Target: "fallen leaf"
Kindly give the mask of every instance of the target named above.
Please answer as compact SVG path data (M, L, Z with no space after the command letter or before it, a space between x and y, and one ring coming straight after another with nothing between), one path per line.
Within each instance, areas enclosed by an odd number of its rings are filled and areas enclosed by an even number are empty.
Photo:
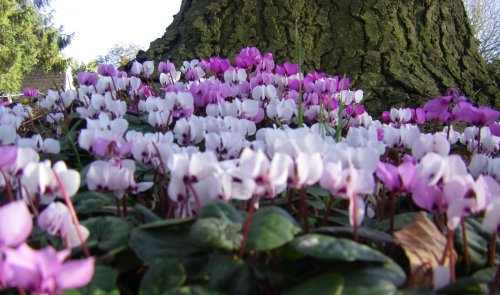
M395 243L401 246L409 260L412 275L410 276L409 285L416 287L424 287L436 289L447 284L449 282L438 281L434 282L432 278L447 278L450 277L442 273L447 269L449 272L449 254L442 265L440 264L446 244L446 238L437 228L431 220L430 221L425 212L420 212L413 221L400 230L394 233ZM457 254L453 249L453 255L456 261ZM435 274L433 272L439 272L439 275Z

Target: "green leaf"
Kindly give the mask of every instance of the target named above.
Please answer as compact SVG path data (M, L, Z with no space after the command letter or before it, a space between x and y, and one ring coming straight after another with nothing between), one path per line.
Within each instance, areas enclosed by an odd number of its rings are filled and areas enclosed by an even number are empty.
M216 218L204 218L196 221L191 228L191 237L202 245L216 249L227 250L233 250L239 248L243 237L240 231L242 227L240 223L235 223Z
M141 214L147 222L154 222L159 221L162 219L158 216L148 208L143 205L139 204L137 204L133 206L134 211L132 212Z
M301 254L311 256L318 259L328 259L348 261L359 261L382 262L390 261L390 259L381 253L365 245L357 243L347 239L338 238L317 234L307 234L293 240L290 245Z
M87 191L88 192L83 192L76 194L73 198L73 202L75 210L78 214L82 214L86 215L98 210L105 206L110 204L112 200L111 197L99 192Z
M207 269L207 273L210 277L210 285L224 291L228 294L241 295L247 295L256 294L256 289L257 283L252 271L249 266L245 264L243 260L237 258L235 255L221 254L211 254Z
M392 236L384 232L364 227L358 228L359 237L374 241L385 242L393 242ZM349 226L333 227L321 227L316 229L315 232L320 233L336 235L346 235L352 237L353 233L353 228Z
M200 212L200 218L207 218L212 217L219 218L225 220L229 220L233 222L243 224L244 220L243 216L231 205L228 202L218 201L213 201L203 206Z
M252 218L247 244L247 250L260 251L270 250L281 246L292 240L296 234L300 232L301 230L296 221L283 209L276 207L264 207L266 208L259 209Z
M406 213L396 214L394 217L394 230L400 230L406 225L412 222L416 217L418 213L416 212L408 212ZM388 231L390 228L390 221L391 220L387 219L383 221L378 221L369 219L365 219L364 225L377 229L381 231Z
M113 268L105 266L96 266L93 278L90 284L84 288L69 290L63 293L66 295L119 295L120 293L116 288L116 284L118 276L118 272Z
M108 251L127 244L129 233L131 229L131 225L123 219L111 216L102 217L90 218L81 223L90 230L90 235L87 241L88 245L91 246L96 245L101 251Z
M225 293L217 289L211 287L205 286L185 286L162 294L165 295L224 295Z
M285 293L287 295L304 295L315 294L334 295L338 295L342 294L344 278L336 272L331 272L308 280L305 282L295 287L291 290Z
M469 256L472 268L476 270L486 265L489 256L489 252L491 237L492 234L482 229L482 225L480 221L475 218L466 218L465 221ZM462 256L463 254L464 245L462 235L462 229L460 225L454 235L455 248ZM500 241L497 237L496 257L496 261L500 261Z
M398 291L396 287L393 283L389 281L368 276L364 276L355 274L350 274L349 276L345 275L344 287L342 291L343 295L359 294L382 295L387 295L394 294Z
M160 260L156 260L149 268L142 279L139 290L139 295L148 295L161 294L171 289L182 286L186 280L186 275L185 270L182 264L170 261Z
M440 293L449 294L490 294L490 290L489 285L493 282L496 271L496 268L487 268L477 272L473 275L469 277L463 277L458 279L453 283L450 284L442 289L439 289ZM497 289L496 294L500 294L500 289Z
M307 194L320 197L328 197L330 196L330 192L327 190L321 187L317 186L311 186L306 189Z
M131 232L129 244L136 253L140 259L147 263L153 263L155 259L168 258L176 258L187 257L200 252L203 252L203 248L192 239L189 232L193 220L185 220L175 219L173 220L168 220L155 222L138 227Z

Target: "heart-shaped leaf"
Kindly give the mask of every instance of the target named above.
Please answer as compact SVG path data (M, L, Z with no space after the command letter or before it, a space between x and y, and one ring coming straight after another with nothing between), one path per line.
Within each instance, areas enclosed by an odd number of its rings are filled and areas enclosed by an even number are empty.
M233 206L226 202L221 201L213 201L203 206L200 212L200 218L208 218L213 217L228 220L232 222L239 223L243 223L244 219L240 212L233 207Z
M285 293L287 295L300 295L317 294L334 295L338 295L342 294L344 278L336 272L331 272L308 280Z
M170 261L161 260L157 260L151 264L149 268L142 278L139 291L139 295L150 295L161 294L174 288L182 286L186 280L186 273L182 264Z
M191 237L202 245L217 249L226 250L233 250L239 248L243 237L240 231L242 227L240 223L234 223L228 220L224 220L216 218L204 218L196 221L191 228Z
M251 225L248 237L247 250L260 251L270 250L281 246L292 240L296 234L300 232L301 230L296 221L283 209L276 207L266 207L257 211L253 217L251 223Z
M193 220L166 220L151 223L139 227L133 230L130 237L129 245L136 253L140 259L147 263L153 263L155 259L168 258L174 258L187 257L198 252L204 251L199 244L192 240L189 231Z
M359 261L382 262L390 261L390 259L381 253L365 245L346 239L317 234L307 234L293 240L290 244L290 246L303 255L307 255L319 259L327 259L349 261Z
M90 218L81 223L90 230L90 235L87 242L90 246L95 245L102 251L108 251L127 244L129 233L131 229L131 225L125 220L117 217L110 216Z

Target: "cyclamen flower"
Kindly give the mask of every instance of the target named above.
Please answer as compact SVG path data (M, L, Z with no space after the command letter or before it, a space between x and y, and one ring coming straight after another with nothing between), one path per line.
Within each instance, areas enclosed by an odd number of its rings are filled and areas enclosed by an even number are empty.
M100 75L105 76L113 77L117 75L117 71L114 65L112 64L99 64L97 70Z
M104 192L113 192L116 198L121 199L126 192L136 193L145 191L149 189L153 186L153 182L147 182L135 183L134 174L136 168L134 160L126 160L112 159L109 161L93 161L86 176L88 189Z
M252 69L252 68L260 63L262 59L262 57L258 48L254 47L248 47L246 48L241 50L239 54L235 58L236 65L240 68Z
M6 285L10 287L18 287L37 294L62 294L63 290L78 288L82 287L90 283L94 273L95 261L94 257L78 260L64 261L70 254L71 250L63 250L58 252L51 247L40 250L34 250L25 243L16 249L10 249L5 252L5 268L11 275Z
M77 81L80 85L89 86L94 86L97 84L98 80L99 79L97 74L90 72L79 72L77 75Z
M59 141L54 139L50 138L43 139L39 134L35 134L30 138L22 138L18 139L17 145L20 147L30 147L38 151L37 152L58 154L61 150Z
M34 198L38 195L41 199L42 203L48 204L54 200L56 196L63 196L62 192L63 188L70 197L76 194L80 185L80 174L76 170L68 169L65 163L61 161L57 162L52 166L50 160L46 160L43 162L33 162L29 163L24 167L21 182L24 189L21 191L24 196ZM59 177L61 184L57 181L55 173Z
M38 225L52 235L61 236L66 246L72 248L81 246L81 242L78 236L76 225L73 222L69 209L63 203L57 202L53 202L41 212L38 218ZM86 241L90 233L87 228L82 225L79 225L79 231L83 239Z
M18 150L19 149L15 146L0 146L0 155L2 155L2 157L0 157L0 170L4 170L14 164L16 161Z
M397 167L393 165L386 163L380 162L377 169L376 174L379 179L383 182L388 190L394 192L411 192L414 186L417 179L417 170L414 164L410 162L405 162Z
M34 98L38 98L39 94L39 91L37 89L25 88L23 91L23 95L27 97Z
M491 108L482 106L478 107L473 106L470 102L460 102L455 106L453 110L453 114L456 120L462 121L473 124L479 127L489 125L495 122L500 116L500 112L497 111Z
M0 253L9 248L15 248L22 244L29 236L32 230L32 217L24 201L15 201L0 207ZM0 284L1 282L2 275L0 272ZM1 261L1 254L0 256L0 263Z

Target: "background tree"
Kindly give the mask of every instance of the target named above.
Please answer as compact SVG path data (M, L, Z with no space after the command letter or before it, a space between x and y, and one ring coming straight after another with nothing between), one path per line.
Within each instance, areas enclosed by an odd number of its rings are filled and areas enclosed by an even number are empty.
M465 5L475 37L480 41L479 50L481 54L486 60L491 62L500 59L500 3L496 0L464 0Z
M67 65L69 61L61 57L60 50L69 43L72 35L63 35L51 24L49 14L43 12L42 9L47 7L48 0L0 0L0 93L14 93L19 91L20 86L20 82L24 74L29 71L35 66L47 71L52 69L57 70L64 69Z
M177 63L195 57L205 58L216 55L234 57L242 47L256 46L275 55L277 61L295 60L294 48L294 23L299 19L299 29L303 42L305 69L350 76L355 87L367 90L371 95L366 106L372 111L380 111L392 105L416 106L422 103L424 99L438 96L450 87L458 87L476 102L500 106L497 82L490 77L485 63L478 52L478 45L468 21L462 0L410 0L406 1L386 0L260 0L256 1L238 0L183 0L180 10L162 38L152 42L149 51L138 53L138 60L152 59L157 60L171 59Z
M131 43L120 43L118 44L114 44L108 51L104 56L98 56L95 61L99 64L100 63L113 64L117 67L123 66L132 61L135 60L136 56L139 51L145 49L139 45Z

